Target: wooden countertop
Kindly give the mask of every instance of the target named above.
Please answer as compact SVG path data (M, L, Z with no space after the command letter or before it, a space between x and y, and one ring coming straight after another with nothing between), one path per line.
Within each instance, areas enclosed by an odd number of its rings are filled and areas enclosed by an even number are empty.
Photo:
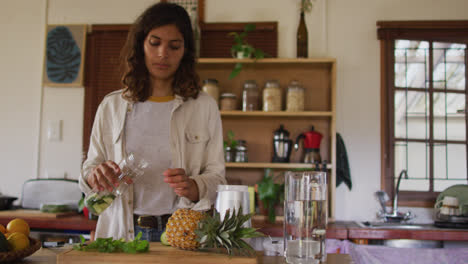
M223 263L228 261L234 263L248 263L271 264L281 264L286 263L284 258L280 256L263 256L262 252L257 252L257 258L229 258L229 256L212 253L214 255L208 258L218 262L206 262L207 257L203 253L191 251L186 251L164 246L159 243L153 242L150 245L150 253L141 254L108 253L86 252L71 252L70 246L59 248L42 248L30 256L17 263L59 263L69 260L65 256L68 254L80 255L81 256L70 259L75 263L83 262L88 263L180 263L178 262L171 262L172 257L174 261L182 256L187 264L194 263ZM340 254L327 254L327 264L349 264L353 263L350 255ZM168 252L165 254L161 252L166 251Z
M382 229L361 227L352 221L336 221L327 225L327 238L340 239L411 239L430 240L453 241L468 241L468 229L445 229L441 228L433 229L410 230L406 229ZM97 221L88 219L82 215L74 215L55 219L47 218L30 217L24 218L29 224L32 229L76 230L87 231L95 231ZM279 221L273 224L268 222L263 216L254 216L252 223L253 227L259 228L261 232L274 237L283 237L283 223ZM0 224L6 225L13 217L0 216Z
M378 240L393 239L408 239L429 240L452 241L468 241L468 229L451 229L439 228L417 229L382 229L361 227L353 221L336 221L327 225L327 230L326 237L336 239L348 239L352 240L359 239L374 239ZM283 225L281 220L273 224L268 222L263 218L255 216L253 220L253 226L260 229L260 231L275 237L283 237Z
M97 221L88 219L82 215L72 215L74 216L69 216L57 218L30 217L20 217L29 223L30 228L35 229L45 229L68 230L92 231L96 229L96 225ZM0 224L7 226L8 222L17 217L7 216L0 216Z
M354 222L348 222L347 225L348 235L348 239L379 239L377 240L386 239L407 239L426 240L449 241L468 241L468 229L429 228L427 229L390 229L368 228L360 226Z

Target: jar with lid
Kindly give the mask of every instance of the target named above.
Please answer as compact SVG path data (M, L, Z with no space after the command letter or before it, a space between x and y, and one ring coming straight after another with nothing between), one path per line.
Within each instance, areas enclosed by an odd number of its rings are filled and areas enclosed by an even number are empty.
M259 110L259 92L257 84L254 80L249 80L245 81L243 86L242 103L242 111L254 111Z
M220 109L222 110L229 111L236 110L237 99L235 94L231 93L222 93L220 99Z
M248 159L246 141L244 140L238 140L238 143L236 147L235 160L235 162L248 162Z
M281 91L279 83L277 80L270 80L266 82L265 87L263 91L263 111L281 111L281 107L282 99Z
M218 105L219 105L219 90L218 81L215 79L205 79L203 82L202 90L204 91L214 98Z
M300 111L304 111L304 89L300 84L298 81L294 80L288 85L287 92L287 96L286 100L287 102L286 111L295 112Z

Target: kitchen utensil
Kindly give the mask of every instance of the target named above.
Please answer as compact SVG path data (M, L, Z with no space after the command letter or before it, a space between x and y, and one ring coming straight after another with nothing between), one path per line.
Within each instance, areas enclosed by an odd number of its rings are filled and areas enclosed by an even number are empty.
M325 242L327 221L327 172L311 171L293 172L289 171L285 173L285 203L284 236L284 254L287 263L326 263L326 258Z
M242 185L218 185L217 190L217 197L215 203L215 208L220 215L223 220L227 210L230 209L232 214L232 210L236 210L236 214L242 206L242 214L250 214L250 195L248 190L248 186ZM244 227L251 227L251 220L250 220L244 224Z
M17 200L17 197L13 197L9 196L0 195L0 210L7 210L12 209L12 205L15 200Z
M78 202L82 197L82 193L79 188L77 180L61 179L31 179L26 181L23 185L22 191L21 206L28 209L40 209L40 205L49 203L60 202L71 204L75 204L76 208L78 208Z
M468 185L464 184L457 184L459 185L454 185L447 188L439 194L434 205L434 208L436 212L436 220L438 217L438 213L443 205L446 197L455 197L458 201L459 215L468 217ZM453 198L448 198L447 203L453 203Z
M389 201L389 197L387 193L384 191L380 190L375 192L375 195L381 206L382 210L382 212L386 213L387 212L386 207L386 202Z
M289 131L285 130L283 125L281 124L279 129L274 131L273 144L273 155L272 162L285 162L285 163L289 162L290 158L291 151L292 145L292 141L289 137Z
M301 159L303 163L321 163L320 148L320 143L323 136L320 132L315 131L314 126L312 126L310 131L305 132L299 135L296 140L294 147L296 151L299 149L299 141L303 138L303 143L304 151L302 159Z

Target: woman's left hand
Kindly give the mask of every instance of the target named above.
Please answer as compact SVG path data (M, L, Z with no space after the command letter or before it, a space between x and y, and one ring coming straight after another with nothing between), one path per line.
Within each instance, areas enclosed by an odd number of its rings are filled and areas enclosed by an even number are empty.
M179 196L182 196L187 198L194 202L198 201L199 199L198 187L195 181L187 176L184 169L180 168L175 168L171 169L168 169L162 173L165 176L164 181L169 184L171 188L173 188L175 193Z

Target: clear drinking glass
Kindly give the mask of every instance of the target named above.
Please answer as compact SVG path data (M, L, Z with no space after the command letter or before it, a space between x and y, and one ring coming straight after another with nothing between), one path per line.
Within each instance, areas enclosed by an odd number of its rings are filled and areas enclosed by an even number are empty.
M137 159L133 153L129 153L126 158L125 158L118 164L121 171L121 173L118 178L119 186L113 188L112 192L106 191L101 191L93 190L93 193L85 199L85 204L89 211L97 215L101 214L102 212L110 206L116 197L122 195L127 189L129 185L126 182L127 179L132 179L133 183L144 174L144 170L149 166L148 162L141 158Z
M325 237L326 233L327 217L327 172L313 171L289 172L285 172L285 198L284 213L285 217L284 224L284 254L287 263L303 264L308 263L326 263Z

